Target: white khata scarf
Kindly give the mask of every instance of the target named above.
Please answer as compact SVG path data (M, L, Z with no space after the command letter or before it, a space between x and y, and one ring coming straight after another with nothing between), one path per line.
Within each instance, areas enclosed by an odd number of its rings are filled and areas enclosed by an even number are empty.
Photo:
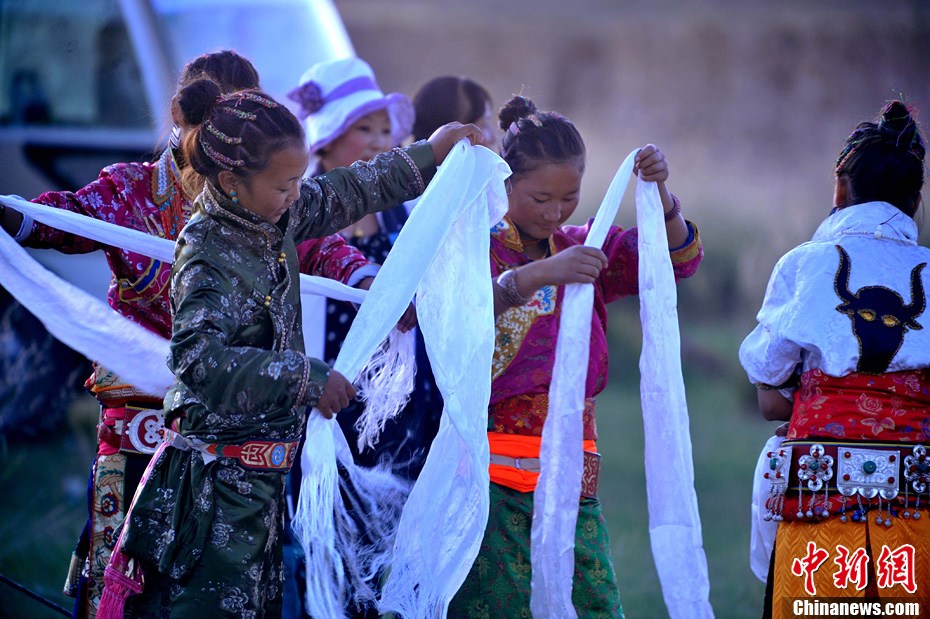
M665 601L671 619L713 618L713 610L709 602L709 584L707 564L702 542L702 531L695 490L689 418L681 367L679 331L677 317L677 291L671 264L662 206L655 183L638 182L636 193L639 258L639 289L643 344L640 361L642 408L645 438L645 463L651 546Z
M489 259L489 230L507 210L504 182L511 172L500 158L482 147L467 147L461 142L449 155L406 222L351 327L333 369L354 380L394 326L416 292L419 325L445 406L438 433L413 491L387 473L355 466L339 425L315 413L309 419L301 466L304 475L293 527L307 556L307 612L320 619L343 617L349 604L374 600L375 593L367 583L389 570L378 609L410 617L444 616L450 600L465 579L481 543L488 515L489 457L486 429L494 339L493 299ZM361 427L380 428L402 403L378 409L370 396ZM337 462L345 471L337 474Z
M669 614L673 618L712 617L706 561L701 540L701 529L694 486L688 416L681 373L676 291L660 201L655 183L639 182L636 193L639 254L639 282L643 343L641 358L641 394L645 433L645 454L652 549ZM593 285L566 285L559 334L572 333L572 338L558 338L549 397L549 411L542 435L540 476L535 493L531 538L532 585L531 608L534 617L561 618L577 616L571 600L574 565L574 543L583 464L582 425L593 300ZM584 245L601 248L628 184L637 151L633 151L622 163L607 192Z
M174 380L166 364L169 353L167 340L113 311L108 304L48 271L0 228L0 284L41 321L51 334L88 358L99 363L139 389L156 397L163 396ZM0 196L3 204L47 225L96 241L170 263L174 260L174 242L80 214L26 201L16 196ZM359 303L364 299L365 292L325 278L301 274L300 278L302 300L319 295Z
M347 599L366 600L374 596L364 583L391 566L379 608L411 617L444 616L449 602L465 579L480 545L488 513L488 454L486 422L493 340L493 303L488 266L488 230L507 211L503 183L510 169L489 150L456 146L420 201L428 206L414 210L361 309L335 367L346 376L357 376L401 315L418 285L418 318L445 406L439 432L413 491L388 474L356 467L337 423L311 415L303 461L304 478L295 526L308 560L308 609L315 617L342 617ZM651 183L638 183L637 200L640 252L640 292L644 339L641 363L646 466L652 548L670 617L712 617L693 478L688 418L680 366L675 287L657 192ZM575 616L570 603L575 525L581 477L581 416L588 337L578 337L576 349L559 339L550 398L553 403L543 435L542 464L533 523L533 613L541 617ZM173 380L165 365L168 342L113 312L106 304L47 272L0 230L0 281L61 340L149 393L163 394ZM3 203L49 225L168 262L173 261L174 243L91 218L1 195ZM585 244L601 246L632 171L632 153L617 173ZM560 332L589 329L593 288L568 286ZM360 302L366 293L328 280L301 275L301 292ZM336 457L354 486L351 509L365 513L364 532L349 518L338 489ZM392 411L382 409L367 427L379 429ZM373 549L358 541L362 533L387 545Z

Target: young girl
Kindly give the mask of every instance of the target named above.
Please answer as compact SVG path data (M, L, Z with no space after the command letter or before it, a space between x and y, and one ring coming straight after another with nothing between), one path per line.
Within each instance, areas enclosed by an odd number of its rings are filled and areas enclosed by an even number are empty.
M301 84L288 95L301 107L297 115L303 118L308 145L316 160L316 175L360 161L368 161L398 144L410 135L414 112L409 98L399 93L384 94L378 85L371 67L358 57L318 63L309 68L301 78ZM398 474L414 480L421 469L442 411L442 402L432 377L422 338L418 337L419 343L416 356L417 376L410 404L395 417L387 421L374 447L358 450L355 425L365 408L360 401L354 401L337 417L357 463L366 467L387 463ZM368 215L341 231L342 237L372 263L381 264L385 261L408 214L405 204L398 203L383 211ZM320 352L329 365L334 363L356 314L356 308L349 302L330 300L313 313L320 314L321 337L324 341ZM309 251L317 241L306 241L297 246L302 265L313 259ZM415 325L415 314L411 308L399 322L398 328L406 332ZM361 288L370 286L371 279L359 283Z
M467 77L451 76L441 76L432 79L422 85L413 97L415 117L413 128L413 135L415 140L427 138L439 127L449 122L455 121L474 124L482 130L482 139L479 144L496 151L501 136L495 119L490 95L484 87Z
M309 407L331 417L355 395L351 384L321 361L303 355L295 240L338 231L365 214L417 196L456 140L478 135L476 126L447 126L427 142L385 153L370 164L341 169L313 180L302 181L309 159L300 122L285 108L258 90L222 95L214 83L203 79L184 88L181 100L185 115L203 122L185 139L184 153L205 182L191 219L179 236L172 276L171 298L174 317L169 363L177 378L165 400L165 419L171 444L161 447L127 517L120 551L143 569L145 590L126 604L129 616L193 616L206 612L228 616L278 616L281 612L281 546L284 476L293 461Z
M77 618L95 615L103 584L103 574L114 543L113 531L119 526L144 469L155 450L157 435L145 429L161 418L162 398L140 391L108 369L96 364L85 385L101 404L97 450L90 476L88 494L88 521L75 550L64 592L76 598L74 613ZM35 202L118 224L123 227L174 240L190 216L193 198L182 184L181 175L189 168L179 149L180 139L196 125L184 116L175 95L170 109L175 126L171 143L154 162L114 164L106 167L95 181L74 192L54 191L40 195ZM112 275L107 300L115 312L164 337L170 337L171 321L168 296L169 264L116 247L101 244L22 217L16 210L5 209L2 217L4 228L25 247L52 249L70 254L87 253L100 249L105 253ZM259 77L251 62L232 51L219 51L199 56L187 64L178 83L177 92L199 78L214 80L223 92L258 87Z
M916 214L924 181L925 143L912 112L899 100L884 107L877 122L862 122L847 139L836 163L833 208L810 240L781 257L771 277L756 326L740 347L740 360L751 381L758 386L759 408L765 419L790 421L785 442L768 457L771 463L761 482L771 489L766 518L778 522L766 592L764 616L786 617L789 600L807 597L872 599L909 597L930 586L930 518L927 484L930 480L925 452L930 435L926 417L930 402L930 332L927 328L930 249L917 244Z
M492 368L493 378L488 423L491 458L490 516L481 549L468 577L450 607L450 617L479 617L489 609L501 617L530 616L530 532L538 474L541 434L548 409L548 395L565 283L594 283L595 295L584 417L585 472L579 504L575 551L575 578L571 598L580 615L587 617L614 617L622 615L605 523L597 496L597 453L594 397L607 385L606 303L637 292L637 231L612 228L602 250L582 246L588 227L563 226L578 205L580 186L585 167L585 146L573 123L554 112L539 112L529 99L514 96L500 112L500 125L504 132L501 155L513 169L508 214L491 232L491 270L495 277L496 348ZM637 154L635 170L643 180L657 182L666 214L667 234L676 278L691 276L702 259L702 248L695 228L681 217L679 204L665 186L669 171L663 153L649 144Z
M112 532L119 526L144 469L155 450L160 438L148 428L161 419L162 398L155 394L146 394L124 382L116 373L98 364L86 385L101 403L98 450L90 478L88 521L72 560L65 591L76 597L75 612L76 616L94 615L103 585L103 572L115 541ZM171 144L155 162L113 164L101 172L99 179L76 192L47 192L34 201L114 222L122 226L174 240L190 216L194 193L181 177L191 177L189 163L180 150L180 142L198 123L185 116L181 90L196 79L207 78L217 83L223 92L259 87L259 75L248 60L231 51L219 51L200 56L186 65L170 110L175 123ZM113 274L108 300L114 310L164 337L170 337L171 327L168 287L171 265L118 248L95 243L39 223L21 222L17 211L7 210L12 226L23 230L22 245L82 253L100 248L105 252ZM307 259L301 266L302 272L333 279L352 285L364 276L367 260L335 234L316 240L306 250Z

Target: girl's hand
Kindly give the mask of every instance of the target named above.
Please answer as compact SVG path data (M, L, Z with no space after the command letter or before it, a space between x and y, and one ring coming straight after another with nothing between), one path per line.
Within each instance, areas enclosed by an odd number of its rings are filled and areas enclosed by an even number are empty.
M355 397L356 391L353 385L343 375L333 369L328 377L322 393L315 407L327 419L331 418L342 409L348 406L349 402Z
M398 330L402 333L408 332L417 325L417 317L415 307L411 302L396 325ZM365 290L369 290L374 281L374 277L365 277L356 284L356 288Z
M410 303L402 316L396 326L401 333L405 333L417 326L417 316L415 306L411 303Z
M598 276L601 270L607 266L607 258L601 249L583 246L572 246L561 251L553 256L534 263L539 266L540 275L546 279L537 289L545 285L557 285L573 283L592 283Z
M663 153L654 144L647 144L639 150L634 159L634 165L633 172L638 175L640 179L646 181L664 183L669 177L668 166Z
M483 133L475 124L468 124L464 125L458 122L452 122L438 128L430 137L428 141L432 148L437 166L441 164L454 145L463 138L467 137L472 145L477 144L481 142Z

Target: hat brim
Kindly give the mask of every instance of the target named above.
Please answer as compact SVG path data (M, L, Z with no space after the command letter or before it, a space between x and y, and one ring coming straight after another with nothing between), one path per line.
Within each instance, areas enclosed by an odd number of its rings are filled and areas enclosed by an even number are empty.
M409 136L412 131L414 113L411 99L402 93L391 93L383 97L373 91L364 91L345 97L327 105L316 113L309 116L303 121L310 150L315 153L337 139L362 117L379 110L386 109L390 118L392 137L396 146Z

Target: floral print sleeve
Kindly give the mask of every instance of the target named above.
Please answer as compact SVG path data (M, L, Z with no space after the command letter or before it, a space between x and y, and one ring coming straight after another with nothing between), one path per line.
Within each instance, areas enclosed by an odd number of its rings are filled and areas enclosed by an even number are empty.
M300 198L294 208L297 221L292 232L297 242L334 233L361 219L365 215L386 209L419 196L435 170L435 159L430 145L425 142L418 142L404 149L397 148L377 156L368 162L358 162L347 168L338 168L320 176L303 181Z
M334 234L317 239L309 239L298 244L297 249L301 273L325 277L349 285L353 274L360 269L371 264L359 250L347 243L341 235Z
M293 350L276 350L253 346L236 345L250 329L271 331L268 321L259 320L259 313L279 311L274 307L265 307L263 300L243 291L247 288L231 286L229 278L212 266L197 260L191 260L175 275L173 297L176 303L174 328L171 346L171 367L189 392L210 411L219 416L244 416L236 425L262 417L270 411L287 411L297 405L313 406L320 396L328 369L322 362L314 363L300 352ZM246 334L251 340L263 334ZM267 342L272 342L272 333L267 333Z
M625 230L614 225L608 233L603 249L608 259L608 265L598 278L603 291L605 303L609 303L621 298L638 294L638 231L636 227ZM691 238L684 246L671 251L670 255L676 282L681 279L689 277L694 274L703 257L703 250L698 230L692 223L688 222ZM562 229L567 235L578 243L583 243L592 224L590 220L586 226L566 226Z
M104 169L96 181L74 192L65 191L44 193L33 200L38 203L85 215L108 222L123 225L122 219L127 215L127 202L137 198L132 193L133 181L142 179L147 176L140 164L115 164ZM53 249L66 253L88 253L104 247L99 243L40 223L35 221L32 232L21 244L27 247Z

